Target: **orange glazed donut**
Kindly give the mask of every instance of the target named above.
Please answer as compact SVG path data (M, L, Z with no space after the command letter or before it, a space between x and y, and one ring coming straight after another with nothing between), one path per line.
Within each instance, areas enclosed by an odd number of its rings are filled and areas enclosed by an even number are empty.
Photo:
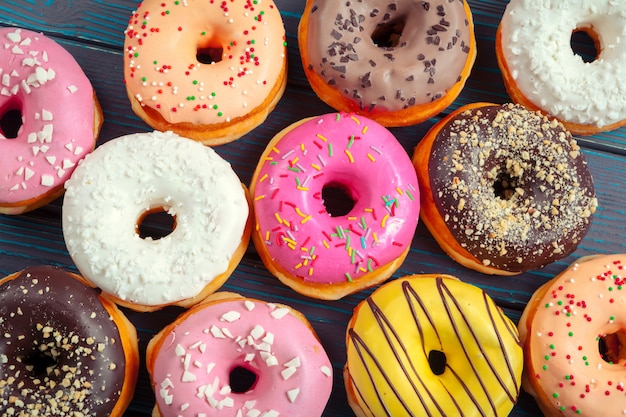
M576 249L590 227L597 204L593 181L580 148L570 134L555 120L512 104L499 105L486 103L475 103L461 108L442 120L432 128L416 147L413 158L419 181L422 199L421 218L441 247L456 261L467 267L489 274L511 275L538 268L569 255Z
M314 92L327 104L339 111L352 112L366 116L385 126L403 126L417 124L437 114L451 104L460 93L469 75L476 56L476 48L471 10L465 0L413 0L391 1L369 0L364 1L348 0L335 1L321 0L308 0L298 30L298 41L305 73Z
M544 284L534 293L524 311L519 323L519 333L524 347L525 365L522 381L524 389L534 396L546 417L579 416L620 416L626 414L626 352L626 317L623 312L626 301L626 254L615 254L581 258L556 277Z
M134 112L153 128L163 131L170 130L208 145L219 145L239 138L263 122L282 96L286 85L286 54L285 31L280 14L272 0L255 1L249 0L144 0L133 13L126 31L124 63L124 70L127 92Z
M91 83L71 54L56 42L40 33L14 28L0 28L0 214L18 214L33 210L50 202L63 194L63 186L75 167L95 146L103 120L102 112Z
M0 406L3 416L43 416L122 417L132 399L138 374L139 356L136 329L117 306L101 294L100 289L90 287L81 276L50 266L39 266L29 268L0 279L0 303L2 314L0 318Z

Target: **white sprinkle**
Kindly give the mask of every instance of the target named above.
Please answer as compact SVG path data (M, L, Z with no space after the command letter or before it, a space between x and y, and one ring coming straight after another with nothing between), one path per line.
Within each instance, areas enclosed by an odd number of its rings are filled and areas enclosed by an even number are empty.
M68 159L64 159L62 163L62 167L63 169L67 169L72 168L75 164L75 163Z
M282 319L285 315L289 313L289 308L286 308L282 307L284 308L279 308L275 310L270 313L275 319Z
M196 380L196 375L188 371L184 371L182 378L181 377L182 382L192 382Z
M283 379L284 380L288 380L296 371L297 370L296 367L291 366L286 368L281 371L281 375Z
M294 403L300 391L300 389L298 388L297 388L287 391L287 394L288 398L291 403Z
M218 327L214 326L213 325L210 329L211 334L216 338L225 338L224 334L223 333Z
M326 376L330 377L332 375L332 371L331 370L328 366L324 365L320 367L320 371Z
M53 120L53 116L51 112L47 110L43 109L42 112L42 120L46 121L50 121Z
M244 362L250 362L254 359L255 355L254 353L249 353L245 355Z
M242 315L238 312L233 310L223 314L220 320L223 321L232 322L238 320L241 316Z
M255 306L254 302L250 301L251 300L246 300L244 303L245 306L248 311L252 311L253 310Z
M177 344L177 345L175 348L175 353L177 357L179 357L185 355L186 352L184 348L179 344Z
M67 87L68 91L72 94L73 94L78 91L78 89L75 85L71 85Z
M46 174L41 176L41 185L50 187L54 185L54 177Z
M34 171L27 167L26 166L24 173L24 178L27 182L34 174Z
M6 35L9 40L15 43L17 43L21 41L20 29L19 31L19 29L14 32L11 32Z
M262 326L258 325L256 325L252 330L250 333L250 334L254 339L258 339L260 337L264 334L264 329Z
M294 358L283 365L283 366L288 367L296 367L296 368L301 366L301 362L299 357L294 357Z

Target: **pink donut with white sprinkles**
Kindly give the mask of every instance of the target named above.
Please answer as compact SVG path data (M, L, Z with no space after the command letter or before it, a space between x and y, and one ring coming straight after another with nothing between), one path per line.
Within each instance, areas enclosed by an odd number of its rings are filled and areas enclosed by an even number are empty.
M102 122L102 113L90 82L71 54L53 40L41 34L23 29L0 28L0 213L19 214L43 206L62 194L65 181L69 178L79 160L94 148Z
M406 257L418 222L420 205L416 174L407 153L391 132L373 120L353 114L335 113L303 120L288 127L273 138L262 155L253 177L250 188L254 201L256 228L253 232L253 241L267 268L284 283L302 294L319 299L336 299L381 282L391 276ZM324 197L333 190L344 192L338 197L348 203L341 212L330 210L331 198Z

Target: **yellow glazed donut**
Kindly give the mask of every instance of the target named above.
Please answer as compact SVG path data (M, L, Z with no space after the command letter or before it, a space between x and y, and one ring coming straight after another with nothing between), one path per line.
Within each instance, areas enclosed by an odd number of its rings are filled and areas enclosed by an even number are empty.
M197 140L207 145L218 145L237 139L261 124L282 97L287 81L285 31L280 14L272 0L253 1L249 0L214 1L204 0L144 0L132 14L125 35L124 75L128 97L135 113L153 128L162 131L171 130L183 136Z
M479 288L446 275L415 275L398 279L385 284L357 306L347 329L347 360L344 370L344 377L349 403L357 416L444 416L461 415L506 416L514 406L519 393L523 359L516 328L487 294Z
M582 258L537 290L529 302L520 320L519 333L524 346L525 366L523 381L523 388L534 396L546 417L577 416L621 416L626 414L626 396L624 392L626 381L626 317L623 312L626 301L626 254L616 254Z

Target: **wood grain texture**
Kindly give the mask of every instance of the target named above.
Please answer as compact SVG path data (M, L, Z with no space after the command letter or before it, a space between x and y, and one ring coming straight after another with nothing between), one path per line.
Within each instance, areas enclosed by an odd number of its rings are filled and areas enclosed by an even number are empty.
M0 26L22 27L43 32L57 40L73 54L92 82L104 111L105 121L98 144L124 134L150 130L131 112L123 84L123 31L137 3L133 0L3 0L0 4ZM590 232L574 254L542 269L511 277L490 277L462 268L443 253L424 226L419 225L407 259L393 277L423 273L444 273L454 275L486 290L513 320L517 321L533 291L579 257L592 254L625 252L626 214L622 193L626 185L626 129L579 139L595 180L599 206ZM254 249L251 245L243 260L223 289L270 301L286 303L303 312L313 324L330 356L335 372L333 394L324 416L353 416L346 401L341 372L345 359L344 331L354 306L369 294L369 290L335 301L319 301L300 296L281 284L267 272ZM277 0L288 34L289 81L287 91L275 110L264 124L239 140L215 150L229 161L244 183L248 184L262 151L275 133L301 118L333 111L316 97L309 87L303 72L296 41L297 27L305 0ZM47 264L60 266L76 272L64 244L60 220L62 199L22 216L0 216L0 275L7 275L32 265ZM495 31L506 4L506 0L471 0L470 4L476 25L478 57L470 78L463 92L446 113L462 105L476 101L503 103L509 101L496 62L494 50ZM159 312L147 314L126 312L138 328L142 354L150 337L183 310L169 308ZM136 393L127 416L148 416L155 399L143 366ZM440 119L441 115L416 126L391 129L409 154L430 127ZM533 399L523 393L511 416L540 416Z

